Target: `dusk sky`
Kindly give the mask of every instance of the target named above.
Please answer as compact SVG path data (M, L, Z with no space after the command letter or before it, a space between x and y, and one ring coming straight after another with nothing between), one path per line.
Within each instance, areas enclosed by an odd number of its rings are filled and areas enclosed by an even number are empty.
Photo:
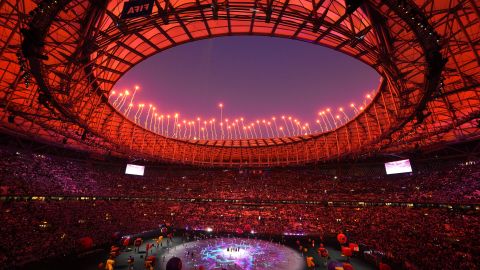
M178 46L153 56L131 69L115 86L114 90L132 89L136 83L142 87L136 96L135 101L157 106L157 112L168 114L180 113L180 119L194 119L199 116L205 118L220 118L218 105L221 101L224 105L224 118L244 117L249 121L275 116L290 115L303 121L311 122L315 121L317 111L328 108L348 107L350 102L361 103L368 92L378 88L380 76L369 66L349 56L324 47L303 42L279 38L246 36L242 37L223 37L193 42Z

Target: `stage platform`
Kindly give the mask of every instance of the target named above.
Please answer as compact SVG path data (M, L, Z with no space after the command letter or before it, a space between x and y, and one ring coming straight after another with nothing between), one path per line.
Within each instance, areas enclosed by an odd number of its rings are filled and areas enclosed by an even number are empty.
M304 255L291 247L276 242L251 238L227 237L217 237L212 235L210 238L200 240L186 241L179 237L175 237L168 247L165 238L161 247L153 247L149 252L148 256L155 256L156 260L155 270L164 270L167 261L173 256L181 258L184 266L182 270L196 270L202 265L207 270L219 270L223 268L229 270L264 270L268 269L283 270L307 270L305 256L312 256L317 263L315 269L320 270L327 269L327 267L320 263L320 259L316 253L316 248L309 248L308 252ZM135 257L135 264L134 269L144 269L145 249L147 243L152 244L156 244L153 238L143 242L139 252L136 252L132 249L125 250L115 259L116 263L115 270L127 270L128 266L127 261L129 256ZM353 257L350 261L355 270L370 270L376 268L361 260ZM327 247L331 257L330 261L334 261L345 262L345 257L342 257L339 251L333 248ZM92 265L81 269L96 270L96 266ZM106 255L104 261L109 257Z
M241 238L215 238L190 242L179 245L175 248L169 250L165 255L169 258L174 256L181 258L186 269L198 269L200 265L208 269L219 270L223 269L234 270L264 270L268 269L285 270L304 270L304 259L301 254L286 246L272 242L262 240Z

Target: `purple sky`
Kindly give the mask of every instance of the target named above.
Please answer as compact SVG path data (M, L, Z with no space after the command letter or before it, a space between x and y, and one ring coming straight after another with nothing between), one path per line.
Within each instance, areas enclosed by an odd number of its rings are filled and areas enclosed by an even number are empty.
M135 84L141 85L141 89L137 94L134 103L142 102L147 104L151 103L157 107L157 112L168 114L180 113L180 118L194 119L199 116L205 118L220 118L218 105L221 101L224 105L224 118L244 117L249 121L283 115L290 115L300 120L313 123L317 118L316 114L319 110L327 108L349 107L350 102L361 103L366 93L378 87L380 76L372 68L353 58L330 49L308 43L278 38L245 36L243 37L223 37L184 44L153 56L133 68L122 77L114 88L115 90L132 89Z

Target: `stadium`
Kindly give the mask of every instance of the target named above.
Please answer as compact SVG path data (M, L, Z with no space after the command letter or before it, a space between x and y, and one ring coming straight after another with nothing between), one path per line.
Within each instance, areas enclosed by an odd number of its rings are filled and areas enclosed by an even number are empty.
M289 269L477 269L480 258L480 3L476 0L170 0L0 0L0 163L0 269ZM213 56L227 40L234 41L239 58L225 57L228 68L235 68L235 79L261 84L259 77L247 75L259 62L241 68L241 48L248 54L261 49L244 47L294 41L298 54L287 54L298 71L316 78L322 65L332 70L336 64L300 59L312 45L347 57L336 61L346 63L348 58L376 73L375 89L342 106L322 106L309 124L300 110L314 101L291 84L295 69L275 78L279 81L266 83L273 92L266 94L262 89L247 95L229 78L220 98L204 89L201 98L174 88L185 83L190 89L203 87L191 69L203 80L214 67ZM170 76L142 78L160 86L156 91L128 78L132 72L146 73L148 61L181 49L186 53L203 44L210 49L197 68L187 62L180 68L166 65ZM164 110L173 103L164 92L159 105L139 99L153 97L166 88L168 77L179 76L171 82L174 94L198 103L182 106L182 112ZM296 91L300 101L289 113L255 117ZM334 83L345 83L354 88L353 78L366 73L349 70L335 74ZM234 92L242 92L250 104L235 104ZM206 88L219 88L223 75L215 75ZM263 62L273 71L280 53ZM213 114L202 106L204 98L214 101ZM254 108L252 99L268 98L262 107ZM174 62L181 62L181 54L171 54ZM240 39L248 37L254 42L245 46ZM316 92L323 92L322 83L315 85ZM129 82L127 91L122 80ZM242 107L242 112L229 108Z

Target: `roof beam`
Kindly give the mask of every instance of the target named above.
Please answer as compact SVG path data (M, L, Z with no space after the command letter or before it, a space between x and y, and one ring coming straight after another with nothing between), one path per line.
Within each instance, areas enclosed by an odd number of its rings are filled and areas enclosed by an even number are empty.
M158 10L159 15L161 16L162 20L165 24L168 24L169 22L168 13L166 9L167 9L167 7L163 8L162 7L159 2L158 0L155 0L155 4Z
M309 22L311 22L312 18L317 16L317 12L318 10L325 1L326 0L319 0L315 5L315 0L312 0L312 4L313 8L307 17L298 28L292 37L292 38L296 38L301 31L303 30L308 23ZM322 17L324 18L328 12L326 9Z
M271 34L274 34L279 24L282 20L282 18L287 7L288 7L289 1L290 0L285 0L285 2L284 2L281 10L278 16L274 26L272 29ZM272 1L273 3L273 0Z
M250 34L254 33L253 32L254 24L256 16L258 3L258 0L255 0L253 7L251 21L249 31Z
M174 45L176 45L177 42L159 25L156 21L152 21L152 23L158 31Z
M203 8L201 7L200 0L196 0L196 2L199 8L203 23L204 23L206 31L207 31L208 35L209 36L213 35L212 34L207 20L203 11Z
M341 16L335 23L330 26L323 32L318 36L314 42L315 43L317 43L330 33L333 29L333 28L337 26L345 20L348 16L349 15L345 14Z
M133 48L121 41L116 41L116 43L125 48L131 52L139 56L143 59L147 58L146 57L146 56L137 50Z
M193 37L183 21L176 11L172 4L171 4L169 0L167 0L167 7L173 12L175 17L182 28L189 38L190 40L191 38L192 41Z
M154 48L157 52L162 50L155 44L148 39L146 38L141 34L137 32L135 32L135 35L140 38L140 39L146 43L151 47Z

